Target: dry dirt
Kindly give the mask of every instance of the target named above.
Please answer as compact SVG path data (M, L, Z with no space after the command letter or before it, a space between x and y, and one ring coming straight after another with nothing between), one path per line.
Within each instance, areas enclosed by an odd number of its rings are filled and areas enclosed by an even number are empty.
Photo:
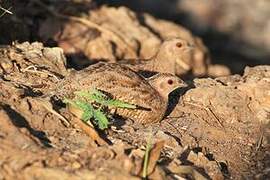
M78 20L69 20L56 14L42 22L36 32L43 43L51 39L58 43L58 47L49 48L38 42L31 43L27 42L0 47L0 179L141 179L143 164L147 143L151 137L152 148L148 168L148 179L205 179L266 179L270 177L270 66L246 67L242 75L227 75L230 71L224 66L212 65L208 50L199 37L194 36L187 29L170 22L156 19L150 15L144 14L139 17L127 8L112 8L104 7L93 9L87 18L88 25ZM186 78L189 87L183 90L173 92L170 97L170 102L166 118L159 123L147 125L135 124L128 120L115 119L121 126L116 123L104 131L98 131L100 137L106 141L106 145L100 145L89 137L81 128L70 112L60 102L50 102L57 114L51 112L48 103L41 100L48 95L52 95L53 91L57 86L69 73L72 68L81 69L99 60L104 59L115 62L123 58L149 58L154 54L162 41L170 36L179 36L188 40L195 45L195 49L192 62L187 62L190 66L189 71L183 71L182 77ZM33 14L23 17L28 18L48 11L34 0L26 8L39 7ZM59 115L68 120L71 125L67 125ZM210 76L213 78L193 78L198 76ZM74 32L81 35L69 39L65 37L74 37ZM95 22L99 27L94 27L90 22ZM87 38L79 32L87 32Z

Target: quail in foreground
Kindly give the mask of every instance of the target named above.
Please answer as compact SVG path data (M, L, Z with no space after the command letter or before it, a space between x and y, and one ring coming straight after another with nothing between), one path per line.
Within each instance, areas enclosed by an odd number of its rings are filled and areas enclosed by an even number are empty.
M145 77L149 77L150 76L154 73L160 72L161 73L181 74L181 71L187 71L191 68L190 64L192 61L192 49L194 49L192 45L187 41L183 39L179 38L172 38L164 41L157 52L152 58L145 60L122 60L118 62L126 65L135 71L138 72Z
M168 102L168 95L175 89L186 86L185 82L176 76L166 73L160 73L150 78L146 79L139 75L137 73L126 66L114 63L108 63L100 62L75 73L71 73L60 85L55 95L59 97L69 97L74 92L80 90L98 89L111 95L115 99L120 100L135 105L141 108L131 109L116 108L116 113L125 118L130 118L136 122L146 124L160 121L163 118L167 108Z

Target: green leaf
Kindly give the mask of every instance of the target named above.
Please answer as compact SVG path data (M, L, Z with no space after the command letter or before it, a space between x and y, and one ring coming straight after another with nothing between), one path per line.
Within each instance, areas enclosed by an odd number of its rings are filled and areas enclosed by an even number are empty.
M91 94L96 96L97 97L106 99L108 96L99 90L95 89L92 89L88 92Z
M83 121L87 121L91 119L92 118L94 113L93 114L94 109L92 105L88 103L81 100L74 100L64 99L64 101L63 102L67 104L71 104L70 105L75 107L78 108L83 111L82 117L80 117Z
M145 153L143 167L143 172L142 177L145 179L147 177L148 173L147 171L149 163L149 159L150 151L152 147L152 135L150 135L147 142Z
M93 89L94 90L86 91L80 91L74 92L76 96L77 95L81 97L85 98L91 101L94 101L100 104L105 105L106 105L107 96L101 92L97 90Z
M136 106L122 101L120 100L112 99L110 98L106 95L100 91L95 89L88 91L81 91L75 92L75 94L81 97L87 98L88 99L92 101L94 101L104 106L116 107L120 108L124 108L135 109L136 107Z
M64 103L69 104L76 107L83 111L82 117L81 118L83 121L87 121L92 118L94 118L95 123L97 124L99 128L103 130L103 129L108 128L109 121L107 117L108 115L103 112L104 107L108 107L125 108L133 109L137 108L136 106L122 101L110 98L109 96L100 91L96 89L92 89L88 91L83 90L74 92L75 96L80 99L71 100L67 99L64 99ZM99 109L94 109L97 107L94 107L91 103L96 102ZM90 101L90 103L88 102L86 101Z
M135 109L137 108L136 105L134 105L118 100L114 100L114 99L112 100L108 100L107 102L108 106L122 108Z
M97 123L99 128L102 130L108 128L109 121L108 120L104 113L98 109L99 110L94 110L94 118Z
M94 109L92 105L85 102L80 102L82 103L82 107L83 113L81 119L86 122L88 121L93 117L94 113Z

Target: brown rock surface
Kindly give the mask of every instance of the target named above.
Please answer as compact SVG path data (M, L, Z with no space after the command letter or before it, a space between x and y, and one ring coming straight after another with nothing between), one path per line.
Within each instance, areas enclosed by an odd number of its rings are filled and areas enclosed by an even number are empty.
M141 178L146 146L152 144L154 149L150 154L150 168L154 173L149 175L147 179L178 179L185 178L196 179L193 174L200 174L209 179L269 179L270 156L269 89L269 66L259 66L246 68L242 76L245 65L269 64L269 22L269 2L265 0L254 1L250 0L232 0L224 1L210 0L204 1L192 0L152 0L124 1L128 5L140 2L147 4L151 1L151 7L164 10L167 16L156 16L167 20L161 20L146 14L136 13L123 7L94 6L95 2L99 3L105 1L83 0L55 1L30 0L26 1L1 1L0 76L0 179L89 179L124 179ZM194 46L191 58L183 60L187 66L176 73L192 79L189 89L182 91L174 91L169 97L168 116L158 123L154 123L147 126L129 122L115 116L107 129L103 131L97 129L97 136L108 141L109 145L99 146L74 122L74 116L65 108L63 103L53 102L54 114L37 101L53 90L69 73L66 67L81 69L94 62L105 59L113 62L130 58L140 60L151 58L158 50L164 40L172 37L181 38ZM229 66L234 73L242 74L217 78L194 79L194 76L219 76L229 72L220 65L211 64L208 51L201 40L185 28L169 21L168 19L190 26L193 21L194 32L203 36L212 52L213 62ZM61 48L46 48L40 43L15 43L36 40L42 41L48 46L61 46L69 56L66 63ZM60 120L60 115L70 122L71 126L65 126ZM185 166L189 166L190 175L180 169ZM70 85L76 89L81 89L77 82ZM155 145L159 140L163 141L155 151ZM173 12L178 13L176 17L170 18ZM89 83L88 77L81 81ZM7 13L4 9L10 10L13 14ZM84 70L74 73L83 74ZM164 6L165 2L171 6ZM155 78L147 82L154 82Z

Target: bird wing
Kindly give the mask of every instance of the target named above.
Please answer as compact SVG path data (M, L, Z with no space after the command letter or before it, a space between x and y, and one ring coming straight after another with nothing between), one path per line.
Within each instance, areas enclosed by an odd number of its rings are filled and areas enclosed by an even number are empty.
M61 85L60 89L67 95L80 90L89 90L95 88L106 92L112 95L113 98L145 108L155 108L156 104L162 104L162 99L157 92L145 79L129 68L125 66L113 63L105 63L101 62L90 66L82 70L72 74L66 78L66 82Z

